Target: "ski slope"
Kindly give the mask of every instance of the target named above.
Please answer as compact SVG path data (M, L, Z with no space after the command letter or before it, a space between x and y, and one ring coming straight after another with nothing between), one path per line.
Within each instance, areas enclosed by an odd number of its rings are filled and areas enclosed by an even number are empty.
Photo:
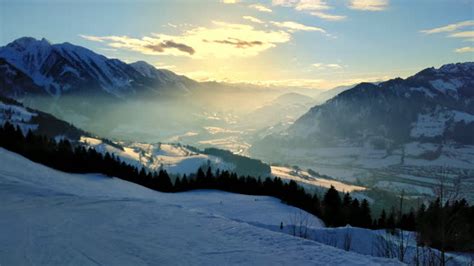
M279 226L282 221L286 228L289 217L300 210L283 204L271 197L246 196L215 191L200 191L170 194L156 192L124 181L95 174L84 175L63 173L32 162L16 154L0 148L0 265L191 265L225 265L229 264L262 265L396 265L397 261L368 256L346 251L265 228ZM310 216L313 229L321 228L322 224L318 218Z

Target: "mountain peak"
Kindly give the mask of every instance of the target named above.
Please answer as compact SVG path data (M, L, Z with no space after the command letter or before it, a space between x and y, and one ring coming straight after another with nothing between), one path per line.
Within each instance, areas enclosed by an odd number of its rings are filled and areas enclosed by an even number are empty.
M47 39L43 38L40 40L35 39L34 37L21 37L8 44L7 43L7 47L16 48L26 48L33 45L38 46L50 46L51 44Z
M474 62L458 62L460 63L455 63L445 64L438 68L432 67L424 69L416 74L415 76L423 75L436 74L450 74L457 73L461 72L474 71Z
M151 68L155 68L154 66L150 64L145 61L140 60L133 63L130 63L130 65L141 66L146 67L144 66Z
M442 66L438 69L438 71L446 73L454 73L462 71L474 71L474 62L465 62L463 63L458 63L446 64Z
M164 89L177 88L173 91L188 92L189 88L197 86L195 82L185 77L179 76L169 70L159 70L150 64L143 61L139 61L129 65L117 59L111 59L86 48L66 42L52 45L46 38L38 39L31 37L21 37L0 48L0 57L7 63L20 71L30 78L34 84L42 88L46 94L56 97L60 96L64 93L90 93L99 94L104 93L113 95L120 98L129 95L134 95L139 91L156 94L163 93ZM163 88L158 93L156 88ZM12 80L9 84L16 82Z
M144 61L139 61L129 64L132 67L143 75L150 78L154 78L157 77L157 69L152 65Z

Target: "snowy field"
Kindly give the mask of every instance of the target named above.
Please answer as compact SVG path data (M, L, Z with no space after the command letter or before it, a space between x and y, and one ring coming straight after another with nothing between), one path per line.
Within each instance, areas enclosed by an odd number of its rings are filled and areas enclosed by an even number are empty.
M274 198L239 195L214 191L200 191L172 194L160 193L120 180L92 174L87 175L67 174L39 165L13 153L0 149L0 237L0 265L195 265L224 265L229 264L264 265L397 265L396 261L348 252L310 240L306 240L273 230L283 222L286 230L291 216L301 211L283 204ZM313 231L321 229L322 223L315 217L309 215Z
M288 167L278 166L271 166L272 175L288 180L293 180L297 182L323 188L329 188L333 186L339 191L343 192L347 192L362 191L367 189L361 186L352 185L333 180L321 178L316 177L312 175L307 171L303 170L296 170Z

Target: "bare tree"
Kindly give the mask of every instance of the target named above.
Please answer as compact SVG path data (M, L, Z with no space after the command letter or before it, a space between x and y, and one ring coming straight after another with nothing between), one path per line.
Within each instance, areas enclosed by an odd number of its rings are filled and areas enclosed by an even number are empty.
M398 252L397 256L399 260L403 262L405 258L405 256L408 246L408 237L406 240L404 231L402 228L401 224L403 213L403 208L405 192L403 189L400 194L399 207L398 219L400 227L398 230L399 239L397 244L398 248Z
M305 238L305 239L309 237L309 228L313 225L313 221L308 213L307 213L300 210L290 215L290 216L288 224L290 225L291 231L294 237L295 236Z
M385 232L385 234L379 234L376 236L376 240L372 242L373 248L373 255L380 257L391 258L395 258L395 253L393 249L393 246L390 240L391 233Z
M327 231L325 235L324 236L323 243L330 246L337 247L338 245L338 239L336 233L333 231Z
M346 231L344 235L343 249L347 251L350 251L352 244L352 235L351 233L347 228Z
M405 262L408 245L409 239L408 235L402 236L405 233L401 230L397 229L393 232L387 231L383 234L377 235L376 239L373 244L375 249L375 256L390 258L395 258L402 262Z
M451 226L453 221L454 217L448 217L446 210L442 205L448 204L458 199L462 196L460 190L461 192L461 179L458 177L455 178L450 182L448 175L447 168L443 167L440 174L438 178L438 184L432 189L435 195L439 200L441 205L440 212L439 224L440 228L440 253L437 257L441 266L445 266L447 262L452 258L446 258L446 243L449 237L457 231ZM451 186L448 184L451 183Z

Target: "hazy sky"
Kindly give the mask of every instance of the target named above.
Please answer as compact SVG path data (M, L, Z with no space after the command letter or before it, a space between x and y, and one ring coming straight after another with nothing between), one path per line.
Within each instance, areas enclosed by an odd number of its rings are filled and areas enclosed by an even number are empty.
M53 43L69 42L89 48L99 53L128 62L144 60L160 68L166 68L199 80L208 80L306 86L325 88L366 80L375 80L410 75L424 68L453 62L474 61L474 0L281 0L265 1L211 0L123 1L89 0L66 1L54 0L46 1L0 0L0 45L4 45L19 37L28 36L47 39Z

